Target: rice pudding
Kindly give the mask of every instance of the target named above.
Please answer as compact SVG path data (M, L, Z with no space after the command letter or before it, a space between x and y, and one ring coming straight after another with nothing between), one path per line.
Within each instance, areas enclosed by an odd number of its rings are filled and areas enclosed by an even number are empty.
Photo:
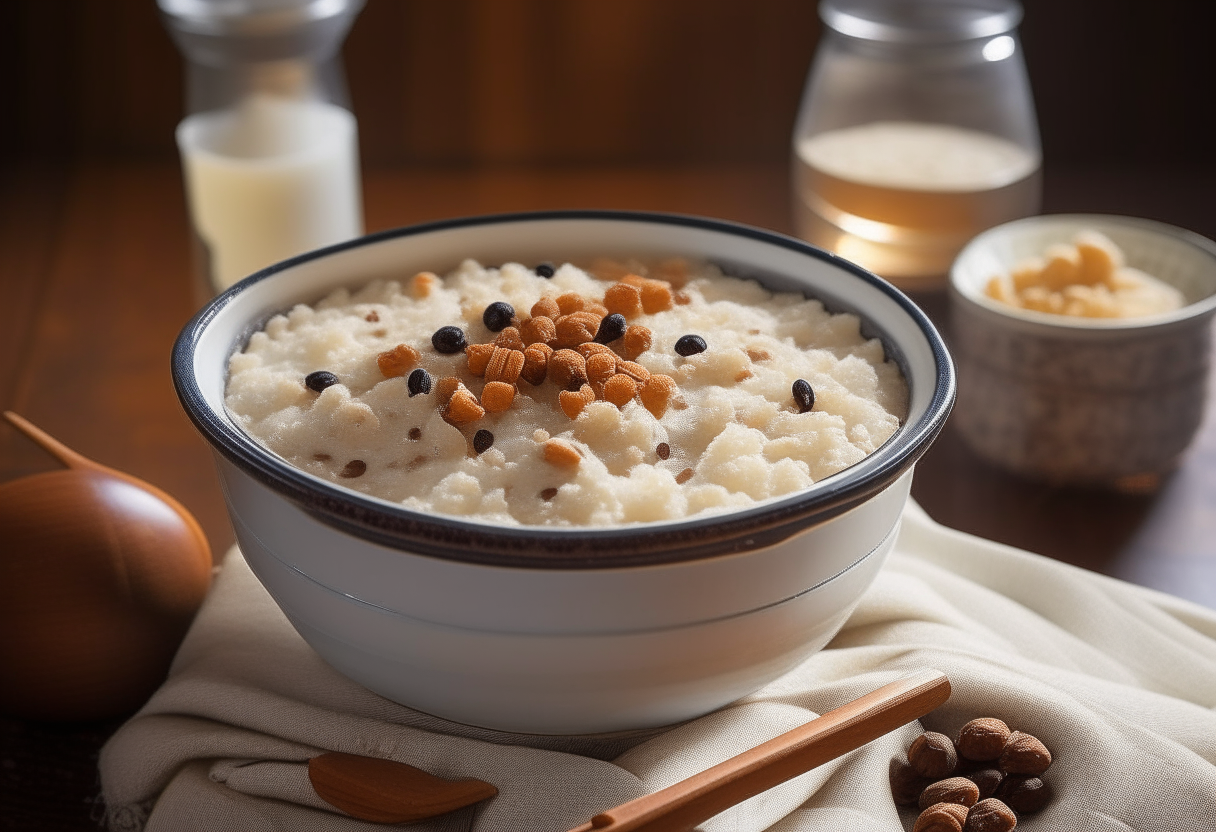
M723 275L714 265L671 261L651 265L612 263L484 267L470 259L444 278L431 273L371 283L356 291L339 289L312 306L300 305L269 320L230 361L225 406L247 432L284 460L318 477L413 509L511 525L605 525L666 520L733 509L798 491L861 460L893 435L907 411L908 385L877 339L863 338L856 315L828 313L820 302L797 294L773 294L755 282Z

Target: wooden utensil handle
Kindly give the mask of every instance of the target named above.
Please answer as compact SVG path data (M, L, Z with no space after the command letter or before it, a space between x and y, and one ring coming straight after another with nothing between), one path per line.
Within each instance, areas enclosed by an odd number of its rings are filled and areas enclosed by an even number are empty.
M898 680L784 734L669 787L596 815L588 827L592 829L610 828L611 832L683 832L740 802L859 747L933 710L949 698L950 686L945 674L929 670Z

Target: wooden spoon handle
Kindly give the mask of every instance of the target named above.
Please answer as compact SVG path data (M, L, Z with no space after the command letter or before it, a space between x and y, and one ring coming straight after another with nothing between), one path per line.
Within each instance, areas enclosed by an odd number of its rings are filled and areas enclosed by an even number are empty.
M98 470L111 473L111 469L101 465L71 449L24 418L12 411L3 411L4 418L24 435L67 467L79 470Z
M928 669L892 683L790 731L671 786L599 814L575 831L604 830L611 832L684 832L738 803L857 748L933 710L948 699L951 689L945 674Z
M103 465L75 451L13 411L3 411L3 417L19 431L44 450L70 469L103 473L121 479L147 491L160 499L176 511L191 531L206 558L211 559L210 546L202 527L188 509L172 496L161 489L128 473Z

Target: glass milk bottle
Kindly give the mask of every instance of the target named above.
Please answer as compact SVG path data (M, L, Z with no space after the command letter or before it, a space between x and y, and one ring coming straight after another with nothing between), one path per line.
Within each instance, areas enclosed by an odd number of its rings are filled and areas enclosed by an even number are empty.
M187 60L187 116L177 127L191 221L195 232L198 266L214 294L253 272L284 258L363 234L356 122L349 109L338 50L363 0L157 0L167 27Z
M952 260L967 240L990 226L1038 212L1040 199L1040 144L1030 88L1015 29L1022 9L1014 0L822 0L819 13L826 27L808 78L794 134L794 205L797 234L912 291L942 289Z

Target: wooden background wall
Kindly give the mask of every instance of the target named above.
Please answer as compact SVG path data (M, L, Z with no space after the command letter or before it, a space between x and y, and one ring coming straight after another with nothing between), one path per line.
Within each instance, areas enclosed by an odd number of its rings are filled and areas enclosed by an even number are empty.
M346 43L345 58L366 164L482 165L784 162L802 84L819 34L814 1L805 0L369 0ZM1027 0L1022 35L1039 113L1048 162L1203 163L1212 160L1216 60L1202 16L1208 4L1195 0ZM132 154L173 155L172 130L182 113L182 62L158 20L154 0L5 0L6 24L0 31L0 68L7 93L0 144L6 155Z

